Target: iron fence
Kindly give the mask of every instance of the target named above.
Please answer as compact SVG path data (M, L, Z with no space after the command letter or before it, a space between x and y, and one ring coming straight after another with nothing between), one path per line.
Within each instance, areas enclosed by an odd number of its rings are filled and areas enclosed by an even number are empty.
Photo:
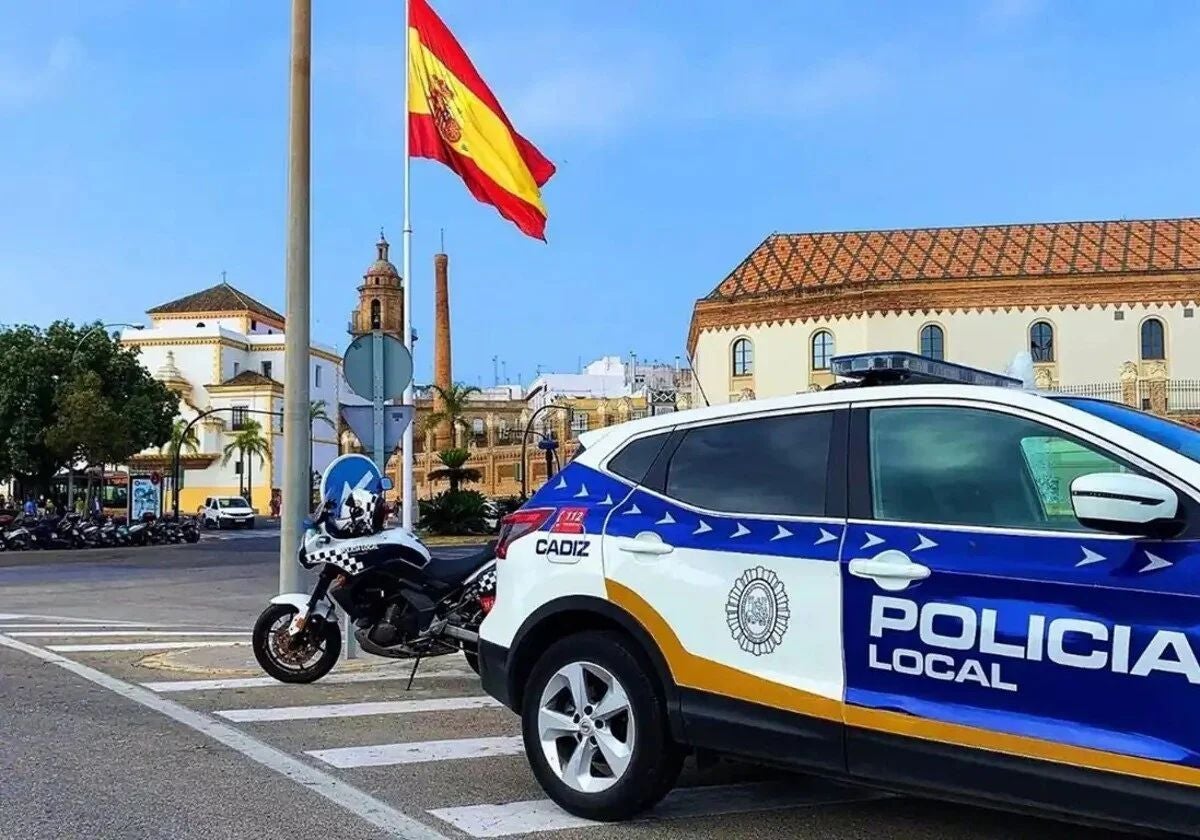
M1166 391L1167 397L1167 411L1194 412L1200 412L1200 380L1194 379L1173 379L1168 382Z
M1088 384L1062 386L1051 389L1056 393L1067 395L1120 401L1122 397L1121 382L1104 382Z

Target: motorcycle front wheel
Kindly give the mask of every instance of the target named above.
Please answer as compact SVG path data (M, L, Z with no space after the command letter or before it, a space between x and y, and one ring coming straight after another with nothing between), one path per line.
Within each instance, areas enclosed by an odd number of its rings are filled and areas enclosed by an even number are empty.
M326 621L320 616L313 616L308 627L299 636L291 636L288 631L291 623L298 610L295 606L286 604L272 604L263 611L255 625L252 638L252 646L257 661L266 673L279 681L287 683L312 683L327 674L337 662L341 651L341 632L336 622Z

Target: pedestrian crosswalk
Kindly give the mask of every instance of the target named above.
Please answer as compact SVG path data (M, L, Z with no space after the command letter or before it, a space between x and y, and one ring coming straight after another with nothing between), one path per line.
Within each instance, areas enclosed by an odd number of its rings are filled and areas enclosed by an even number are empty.
M140 657L118 655L248 645L249 630L162 625L5 613L0 615L0 638L41 647L56 654L73 654L92 667L123 669L121 677L138 681L128 687L173 708L186 708L196 729L244 733L246 741L266 745L277 764L298 761L337 778L346 790L383 798L389 807L422 823L432 837L464 836L486 838L571 830L605 833L615 829L569 815L543 796L526 765L519 718L481 691L477 676L460 657L444 657L422 665L408 691L409 663L345 663L314 685L286 685L266 676L208 676L150 681L131 664ZM649 817L652 822L777 811L859 799L873 795L813 779L737 773L713 776L694 771ZM385 775L394 767L404 776ZM620 828L621 837L636 828Z

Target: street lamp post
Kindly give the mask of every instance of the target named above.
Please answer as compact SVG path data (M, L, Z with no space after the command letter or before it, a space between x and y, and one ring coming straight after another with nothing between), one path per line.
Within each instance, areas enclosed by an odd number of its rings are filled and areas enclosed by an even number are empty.
M521 463L521 499L527 499L527 473L526 456L528 437L533 433L533 423L541 413L553 409L563 410L567 412L570 419L574 412L573 407L552 403L548 403L535 410L530 417L522 436ZM547 481L550 477L551 461L550 450L547 448ZM537 432L544 440L547 436Z
M115 327L124 327L139 330L144 329L144 325L124 322L114 322L112 323L104 323L95 325L81 336L70 358L67 368L69 370L73 369L75 359L87 339L98 331ZM74 487L73 483L75 462L75 454L73 450L68 460L67 495L67 505L69 510L74 504ZM103 495L103 481L102 479L100 491Z

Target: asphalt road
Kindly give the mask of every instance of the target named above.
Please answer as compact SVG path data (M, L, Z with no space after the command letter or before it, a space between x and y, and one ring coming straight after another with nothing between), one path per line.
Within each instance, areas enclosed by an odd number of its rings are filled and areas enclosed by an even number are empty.
M569 840L624 838L996 838L1106 840L1123 836L964 806L877 794L807 777L727 761L702 770L689 763L679 787L649 819L622 825L579 824L545 802L516 743L520 723L509 711L491 706L463 662L444 658L422 667L411 691L405 691L406 668L344 664L315 686L288 686L260 679L242 642L277 580L277 535L206 539L196 546L0 557L0 839L35 840L69 837L116 838L408 838L533 836Z

